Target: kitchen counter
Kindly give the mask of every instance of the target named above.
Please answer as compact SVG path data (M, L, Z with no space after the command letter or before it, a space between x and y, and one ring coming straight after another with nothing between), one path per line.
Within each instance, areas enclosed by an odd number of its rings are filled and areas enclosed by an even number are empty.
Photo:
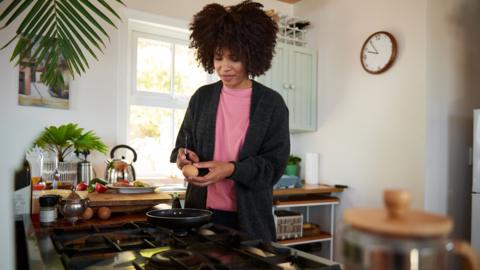
M338 188L330 185L320 184L313 185L311 184L307 184L300 188L274 189L273 194L274 196L278 196L301 195L309 195L314 194L321 195L333 193L338 193L343 192L343 188Z
M105 225L117 223L129 222L146 221L145 213L141 213L127 214L115 213L107 220L99 220L96 216L92 219L87 221L80 221L73 225L69 222L59 218L53 226L41 226L38 215L26 215L21 217L24 228L29 269L64 269L60 256L57 252L50 236L54 228L66 228L74 226L77 228L86 227L93 225ZM275 198L320 195L327 195L331 193L343 192L343 189L325 185L308 185L302 188L284 189L278 189L273 192ZM165 202L170 202L169 198L165 197ZM301 253L307 257L313 255ZM183 196L184 192L179 192Z
M69 223L59 219L54 226L41 227L37 215L29 216L22 216L23 220L26 238L26 243L28 259L28 269L42 269L49 270L64 269L61 256L57 252L54 244L51 238L52 233L54 229L61 227L66 228L73 226ZM105 222L97 219L93 219L85 222L80 222L74 226L77 228L93 225L102 225L132 221L145 221L145 214L133 214L131 215L127 215L115 216ZM292 251L299 256L318 261L326 265L332 265L332 267L328 267L325 269L340 269L337 263L297 250ZM272 243L272 246L291 249L290 247L285 247L277 243ZM24 256L19 259L26 259Z

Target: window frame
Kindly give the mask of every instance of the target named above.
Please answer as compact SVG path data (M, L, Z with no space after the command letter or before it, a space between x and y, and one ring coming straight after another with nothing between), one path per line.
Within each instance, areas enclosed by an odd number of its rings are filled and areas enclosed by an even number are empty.
M174 88L173 87L174 81L172 80L169 94L144 91L138 91L136 88L137 64L136 60L137 48L137 41L139 37L144 37L150 39L169 42L188 46L189 40L188 22L143 12L126 8L123 8L119 11L126 21L119 29L119 42L117 74L118 76L117 115L117 144L128 144L128 135L130 123L130 106L147 106L172 110L171 120L173 144L175 140L175 114L176 110L186 110L190 97L177 96L173 95ZM218 78L214 75L206 73L206 83L211 83ZM164 179L158 175L150 175L146 174L141 177ZM174 79L175 64L172 60L171 75ZM175 57L175 50L173 49L172 59Z

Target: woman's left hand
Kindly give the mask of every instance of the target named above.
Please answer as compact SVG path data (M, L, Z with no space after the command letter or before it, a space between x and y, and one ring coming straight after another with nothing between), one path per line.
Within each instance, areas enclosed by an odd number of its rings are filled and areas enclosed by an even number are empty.
M235 169L233 164L229 162L213 161L204 162L194 163L193 165L198 168L206 168L209 170L208 174L203 176L189 177L185 180L194 185L199 186L207 186L214 183L231 176Z

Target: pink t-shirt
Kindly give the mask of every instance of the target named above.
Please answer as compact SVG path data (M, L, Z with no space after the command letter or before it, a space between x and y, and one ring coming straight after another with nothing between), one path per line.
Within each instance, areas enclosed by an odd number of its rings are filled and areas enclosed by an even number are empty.
M237 161L239 153L243 145L245 137L249 124L250 109L252 88L242 89L229 89L224 86L221 92L216 118L215 142L214 157L214 161ZM208 186L207 201L207 207L214 209L228 211L237 211L234 181L230 179L224 179Z

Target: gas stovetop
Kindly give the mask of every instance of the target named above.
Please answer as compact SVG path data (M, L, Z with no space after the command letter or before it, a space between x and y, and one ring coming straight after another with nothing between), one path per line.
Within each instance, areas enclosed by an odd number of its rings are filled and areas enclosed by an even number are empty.
M215 269L221 270L234 269L340 269L339 265L331 265L327 260L286 247L253 239L242 233L220 226L208 224L200 228L187 231L174 231L144 222L131 222L119 224L96 226L80 229L75 227L60 229L55 229L51 237L57 251L60 255L63 265L67 269L196 269L200 270Z

